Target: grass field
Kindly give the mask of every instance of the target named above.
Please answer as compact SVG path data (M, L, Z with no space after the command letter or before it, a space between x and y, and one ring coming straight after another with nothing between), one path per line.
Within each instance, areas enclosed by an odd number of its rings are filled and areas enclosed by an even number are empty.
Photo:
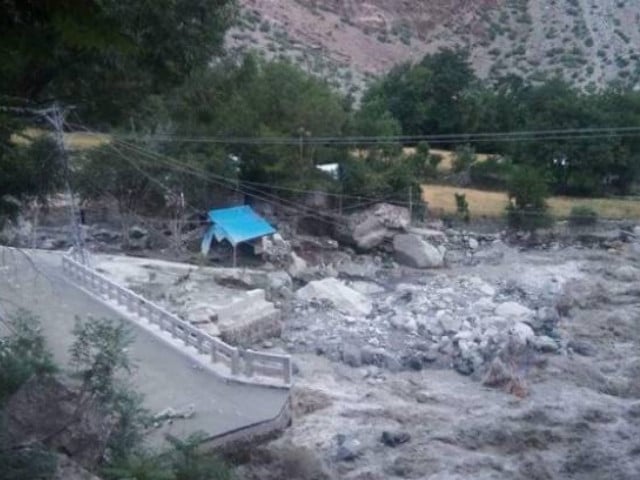
M101 134L91 134L79 132L64 133L65 141L69 149L74 150L83 150L97 147L109 142L109 136ZM30 128L25 130L19 135L15 135L12 137L12 141L17 144L27 144L29 138L35 139L44 134L42 130Z
M485 191L474 189L437 185L424 184L422 193L423 198L429 205L430 210L436 214L446 214L455 213L456 207L454 193L465 193L472 217L498 217L503 215L508 201L506 193ZM559 217L568 217L572 207L580 205L588 206L597 212L601 218L618 219L640 219L640 200L625 199L553 197L548 200L552 215Z

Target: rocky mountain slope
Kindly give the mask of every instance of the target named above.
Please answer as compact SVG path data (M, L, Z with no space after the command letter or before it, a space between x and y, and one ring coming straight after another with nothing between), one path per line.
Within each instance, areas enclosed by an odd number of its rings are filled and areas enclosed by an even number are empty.
M345 91L358 95L367 81L403 61L416 61L426 53L435 51L444 46L469 48L474 67L481 77L489 78L511 73L538 80L556 72L580 86L601 86L617 78L635 86L639 79L640 3L634 0L344 0L239 0L242 7L237 24L228 34L228 46L231 51L257 50L269 58L289 58L307 70L328 80Z

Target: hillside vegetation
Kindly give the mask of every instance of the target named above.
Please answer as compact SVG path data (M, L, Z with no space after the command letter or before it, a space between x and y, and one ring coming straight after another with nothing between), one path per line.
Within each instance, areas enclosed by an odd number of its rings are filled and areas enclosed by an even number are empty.
M558 74L582 87L600 87L613 80L619 80L628 85L637 85L640 32L637 27L640 11L640 3L631 0L324 0L240 0L242 11L235 25L227 34L227 45L233 51L261 50L267 58L290 59L307 71L327 79L344 91L359 95L368 81L404 61L418 61L425 53L433 53L443 47L470 48L473 68L481 78L495 78L508 74L515 74L533 80L540 80L551 74Z
M108 134L111 142L83 142L100 148L72 152L68 180L63 156L50 155L53 139L44 137L36 142L14 142L31 128L51 127L43 118L1 113L4 127L0 134L0 212L3 218L14 217L25 205L43 204L69 180L84 199L114 201L123 213L175 214L176 199L183 198L190 213L204 210L237 194L298 207L306 191L322 190L333 197L344 194L344 207L357 206L361 198L406 201L409 191L418 192L422 183L442 182L455 185L525 193L584 196L625 195L636 192L640 171L640 131L620 130L640 126L640 94L622 82L594 90L584 89L538 65L539 81L512 73L485 80L475 64L479 46L468 49L443 48L392 68L367 86L358 103L291 61L223 50L224 31L240 22L256 24L256 12L249 23L246 8L237 11L233 2L208 3L207 17L175 4L169 27L160 5L153 13L144 36L129 15L145 7L141 1L122 8L115 2L93 2L91 9L80 11L65 6L46 5L34 12L18 1L6 30L8 58L25 58L37 46L41 53L30 63L0 62L2 94L10 108L48 104L54 97L73 107L64 129L71 131L98 130ZM435 15L451 31L471 25L481 33L482 19L506 8L531 7L532 2L484 2L479 2L397 3L396 14L414 12L412 26L430 32L420 15ZM304 3L287 4L291 15L303 9L351 20L350 29L386 25L382 2L369 4L367 17L360 2ZM171 43L164 31L191 21L198 27L162 59L154 55L158 39ZM511 139L472 137L481 132L576 130L588 133ZM120 29L103 28L89 35L78 27L88 21ZM339 163L337 179L317 169L317 164ZM526 196L519 199L537 214L544 202ZM286 31L306 28L304 18L296 18ZM58 61L48 57L49 43L57 49ZM100 75L114 60L118 66L107 75ZM432 149L456 150L453 158ZM610 129L603 133L588 134L593 127ZM458 14L454 23L447 23L455 7ZM262 24L261 33L272 32L270 24ZM347 38L340 38L340 45L356 45ZM74 67L53 69L56 62ZM273 9L286 4L268 1ZM618 1L617 9L632 8ZM374 50L366 58L381 57ZM34 70L51 75L32 76ZM414 140L396 140L409 134ZM481 16L470 24L474 13ZM351 57L346 64L358 65Z

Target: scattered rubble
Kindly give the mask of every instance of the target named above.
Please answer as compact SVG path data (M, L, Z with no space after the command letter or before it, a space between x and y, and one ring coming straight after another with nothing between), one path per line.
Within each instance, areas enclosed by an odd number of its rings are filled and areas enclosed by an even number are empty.
M172 423L173 420L178 419L187 419L192 418L195 414L195 407L193 404L189 404L189 405L183 408L177 409L171 408L173 407L168 407L155 414L152 419L154 423L154 427L158 428L165 422Z
M267 478L271 468L285 478L284 468L302 468L285 451L307 456L319 478L512 478L518 480L532 478L637 478L640 429L639 347L640 289L640 228L588 234L577 243L550 233L535 239L522 235L515 238L499 233L477 233L435 225L411 227L404 208L380 205L352 217L337 237L343 245L339 250L330 239L299 238L275 241L264 250L270 265L259 268L218 269L127 259L126 267L113 258L97 260L106 273L206 330L237 343L294 354L296 375L295 422L282 438L268 445L247 478ZM274 319L279 328L263 330L250 320L254 314L266 326ZM103 241L120 241L102 231ZM229 334L237 326L248 335Z

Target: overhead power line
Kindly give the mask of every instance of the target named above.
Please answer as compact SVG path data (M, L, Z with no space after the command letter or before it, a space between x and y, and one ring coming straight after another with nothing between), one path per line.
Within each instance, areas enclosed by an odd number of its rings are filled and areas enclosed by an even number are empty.
M625 126L621 127L600 127L522 131L445 134L383 136L312 136L300 138L295 136L251 137L217 136L184 136L169 134L142 135L138 134L109 134L93 132L93 134L102 136L107 135L120 140L140 140L164 143L203 143L237 145L287 145L299 147L301 142L305 145L330 146L384 145L402 143L417 143L423 141L433 144L489 143L519 142L560 140L573 141L578 141L595 139L640 136L640 126Z
M307 207L297 202L290 200L262 191L250 191L238 185L233 179L217 180L216 175L210 174L199 175L196 169L191 169L187 172L201 179L229 189L233 190L274 205L287 207L310 218L314 218L329 225L340 227L345 226L334 220L318 214L317 210L311 207ZM139 154L146 154L151 159L160 160L158 159L170 160L165 165L169 168L173 167L185 172L181 165L171 162L171 157L166 156L155 152L132 145L126 143L126 147ZM530 217L547 216L551 213L547 210L536 210L534 211L528 211L518 212L519 216ZM366 206L376 203L382 202L389 199L388 197L379 197L369 202L357 206L359 207ZM591 215L571 215L572 218L581 219L579 218L591 219ZM142 161L149 165L154 165L152 160ZM396 203L406 203L404 202L393 202Z
M240 186L245 189L255 191L266 195L271 194L270 191L283 191L294 193L309 194L319 193L331 197L356 200L363 202L375 203L384 200L388 200L394 195L388 195L384 197L371 197L369 193L357 194L359 193L345 194L328 192L317 189L306 189L289 187L276 185L269 183L249 181L226 177L185 163L172 157L154 151L136 144L115 139L115 144L127 149L133 150L139 154L150 155L155 159L159 159L175 171L190 174L205 180L216 180L221 181L233 186ZM409 205L409 202L400 200L394 200L395 204ZM81 127L84 133L96 134L86 127L85 127ZM268 192L258 187L262 187L269 190ZM130 158L125 160L130 162ZM166 190L168 187L162 187ZM73 124L77 127L80 125Z
M285 199L266 192L256 191L255 186L252 192L246 189L237 184L234 180L221 177L223 179L215 178L216 175L177 163L170 157L133 145L123 142L116 142L122 147L140 155L147 156L148 160L141 160L138 156L137 160L150 166L158 166L158 163L176 171L189 174L201 179L230 190L239 192L246 195L276 206L283 206L301 214L333 226L340 228L345 226L334 220L318 214L316 209L302 205L300 203ZM114 149L120 156L125 153L118 149ZM128 159L130 162L135 160Z
M188 174L207 182L241 193L273 205L286 207L298 213L335 227L342 228L344 225L329 217L318 214L317 210L277 196L267 192L261 191L254 187L244 187L235 180L216 175L181 163L170 157L126 142L116 141L122 149L117 148L113 149L117 154L124 157L127 152L136 153L136 161L128 157L127 161L138 164L138 169L143 169L138 162L153 167L160 165L175 171ZM545 216L551 214L546 210L521 212L520 216L529 217ZM572 218L591 218L591 216L578 216L572 215ZM371 200L376 202L385 201L384 197ZM171 219L157 219L149 219L149 220L162 221L168 221ZM391 239L385 239L384 243L390 243ZM146 171L145 176L152 176ZM147 158L141 160L140 155Z

